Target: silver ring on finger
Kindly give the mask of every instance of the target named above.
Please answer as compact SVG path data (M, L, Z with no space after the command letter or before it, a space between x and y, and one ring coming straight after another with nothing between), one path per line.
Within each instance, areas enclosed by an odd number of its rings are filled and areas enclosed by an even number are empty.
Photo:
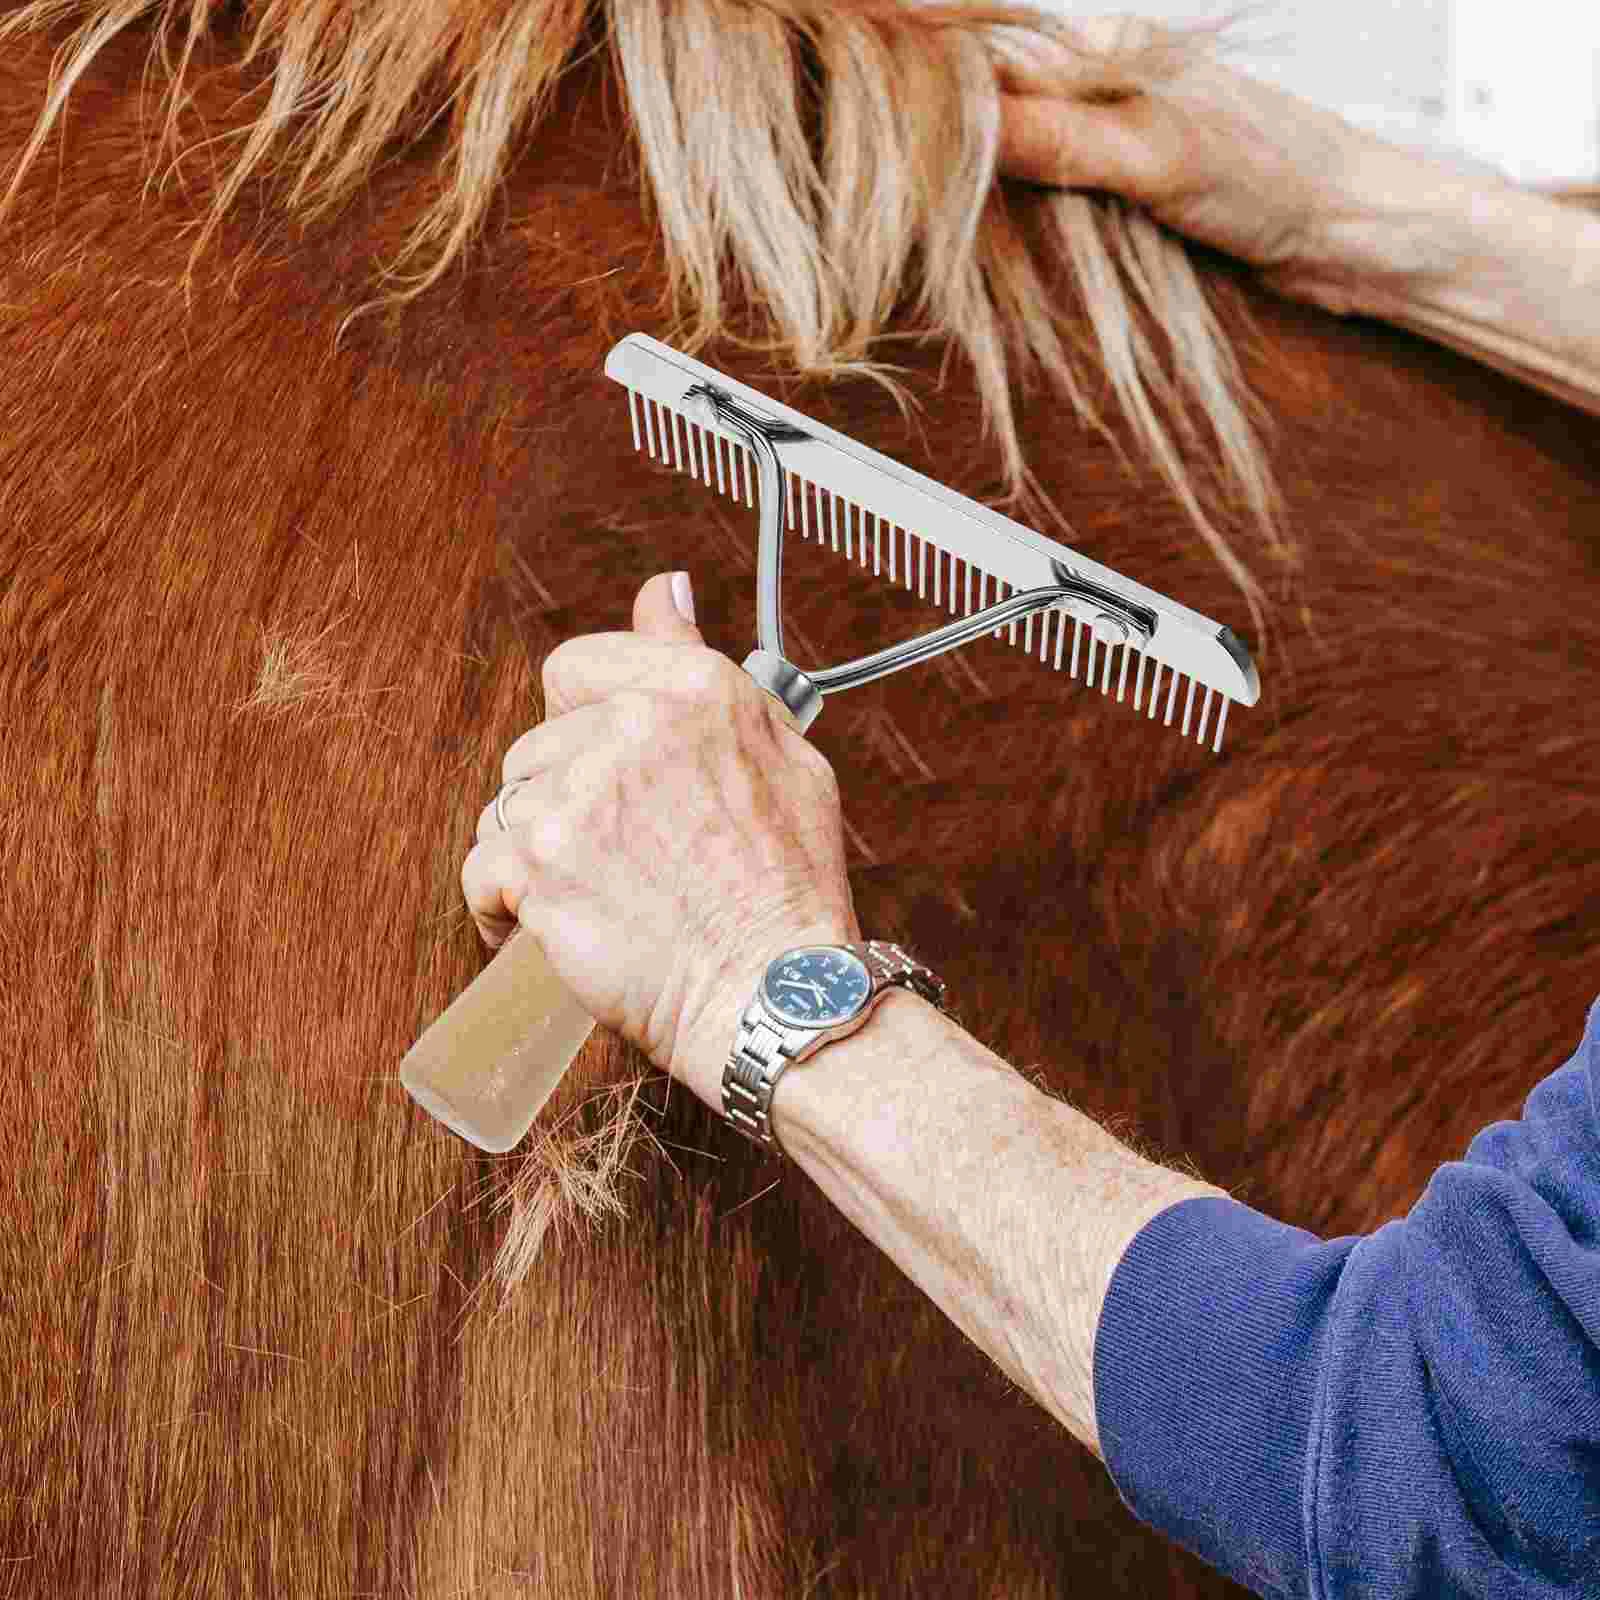
M504 799L518 787L531 781L529 778L519 778L506 783L497 794L494 801L494 812L496 821L501 831L507 831L511 825L505 813L504 806Z

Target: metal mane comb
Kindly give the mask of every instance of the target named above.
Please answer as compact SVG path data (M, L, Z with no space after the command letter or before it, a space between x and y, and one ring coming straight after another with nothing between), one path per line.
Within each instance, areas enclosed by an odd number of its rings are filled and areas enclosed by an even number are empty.
M1139 654L1132 704L1140 709L1146 668L1156 663L1145 716L1157 716L1163 672L1168 673L1163 726L1172 726L1179 684L1188 679L1180 732L1188 737L1197 684L1206 687L1195 739L1203 744L1214 697L1219 705L1212 750L1219 753L1228 703L1256 704L1260 683L1248 650L1230 629L965 497L643 334L633 333L611 347L604 373L628 388L635 449L703 480L737 496L742 465L745 504L754 506L751 456L761 488L756 617L759 645L741 664L804 735L828 694L864 684L974 639L1024 623L1024 647L1031 655L1034 617L1042 613L1039 660L1048 660L1051 613L1057 617L1053 666L1062 667L1067 617L1074 623L1069 675L1076 677L1084 631L1089 633L1086 683L1094 685L1097 644L1101 647L1101 690L1109 696L1113 651L1121 650L1116 699L1124 700L1130 652ZM400 1081L429 1113L481 1149L500 1153L519 1142L588 1036L594 1024L557 977L537 939L518 928L491 962L415 1043L402 1064ZM837 553L842 519L845 556L865 568L869 516L872 520L873 573L880 576L886 527L889 574L926 599L930 548L934 548L932 602L954 611L964 575L964 616L954 623L840 666L803 671L784 657L779 609L783 526L796 527L796 501L802 538L830 536ZM985 603L991 580L1000 598Z
M1053 667L1062 668L1067 618L1074 624L1068 675L1076 677L1084 634L1088 634L1086 683L1095 683L1096 645L1101 645L1101 689L1109 695L1113 653L1120 648L1116 699L1125 698L1130 650L1139 656L1132 705L1140 710L1147 667L1155 662L1146 716L1157 716L1163 671L1167 672L1163 726L1172 726L1179 686L1187 679L1180 732L1189 736L1197 684L1206 688L1195 739L1203 744L1214 698L1218 704L1212 749L1219 754L1229 701L1256 704L1260 682L1248 649L1233 631L642 334L633 333L613 345L603 370L627 388L635 448L710 485L714 458L717 490L738 497L741 464L745 504L752 507L751 454L760 480L760 536L757 579L758 647L742 666L788 707L803 733L820 709L823 695L859 686L1004 627L1013 646L1018 622L1025 620L1024 650L1032 654L1034 615L1043 613L1038 659L1050 656L1050 615L1056 617ZM831 536L831 548L853 560L852 543L865 570L870 517L874 575L881 576L886 542L889 576L926 598L930 547L934 548L932 602L955 612L964 569L963 620L837 667L802 671L784 658L779 610L783 523L797 529L803 538ZM996 586L996 602L986 600L991 580Z

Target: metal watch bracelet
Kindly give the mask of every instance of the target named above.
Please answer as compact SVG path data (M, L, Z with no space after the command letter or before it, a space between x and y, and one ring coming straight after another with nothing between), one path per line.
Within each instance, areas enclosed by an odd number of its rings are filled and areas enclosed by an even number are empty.
M773 1023L762 1004L759 987L740 1017L735 1041L722 1075L723 1119L752 1142L783 1154L772 1133L769 1119L772 1099L777 1081L794 1059L784 1031ZM884 940L841 944L864 962L873 981L868 1006L874 1006L891 987L907 987L943 1011L947 989L942 979L896 944Z

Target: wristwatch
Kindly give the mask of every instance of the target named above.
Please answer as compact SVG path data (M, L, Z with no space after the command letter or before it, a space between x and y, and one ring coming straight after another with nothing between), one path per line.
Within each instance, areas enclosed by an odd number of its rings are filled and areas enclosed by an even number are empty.
M750 1002L743 1011L721 1083L724 1119L752 1141L781 1152L770 1131L770 1108L776 1082L791 1063L807 1059L826 1044L858 1031L890 988L908 987L943 1011L947 985L893 942L870 941L838 945L813 945L790 948L770 962Z

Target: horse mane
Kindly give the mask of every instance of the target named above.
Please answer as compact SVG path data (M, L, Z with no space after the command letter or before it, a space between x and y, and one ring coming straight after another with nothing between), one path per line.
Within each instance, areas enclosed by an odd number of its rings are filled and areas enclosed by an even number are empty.
M1006 494L998 504L1074 533L1025 463L1010 391L1014 362L1030 385L1036 362L1082 423L1124 450L1097 410L1071 346L1105 374L1133 434L1249 605L1264 661L1270 657L1266 590L1202 506L1202 492L1158 413L1157 400L1192 446L1209 431L1224 495L1249 513L1272 565L1289 574L1302 562L1252 418L1270 433L1271 418L1242 385L1237 361L1182 241L1113 195L1060 190L1038 203L1025 230L995 179L1002 92L1065 92L1090 103L1141 93L1182 105L1184 74L1266 3L1180 27L1122 18L1089 30L1031 6L871 0L685 0L671 7L628 0L440 0L348 6L337 0L276 0L269 5L173 0L33 0L0 22L0 41L71 22L36 124L0 202L2 224L87 66L122 31L143 23L152 30L146 70L163 79L161 123L144 182L162 187L202 158L217 175L183 283L255 178L270 179L282 214L307 226L339 214L394 154L437 133L433 197L378 281L404 285L354 308L347 319L419 297L464 259L485 229L499 184L551 112L560 79L600 47L610 49L667 265L673 341L693 355L714 338L780 354L804 378L863 377L884 385L904 414L910 395L868 351L880 339L944 336L965 350L978 380L985 437L998 442ZM184 142L181 132L212 44L248 42L219 72L265 103L250 122ZM768 339L741 339L726 318L728 268L769 318ZM889 315L911 297L925 327L885 336ZM1219 284L1237 323L1249 317L1231 286ZM1171 347L1170 378L1157 352Z

